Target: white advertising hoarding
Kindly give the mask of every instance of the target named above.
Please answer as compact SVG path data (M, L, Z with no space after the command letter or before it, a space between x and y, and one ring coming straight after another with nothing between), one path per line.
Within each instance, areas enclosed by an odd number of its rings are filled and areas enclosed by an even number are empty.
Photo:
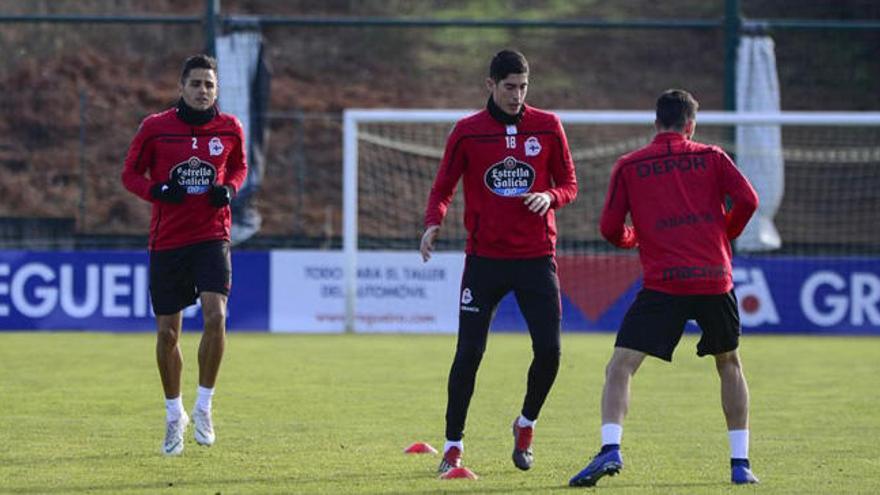
M367 251L358 253L358 291L355 328L359 332L433 332L454 333L458 326L458 295L464 262L464 253L437 253L425 264L417 251L393 252L386 251L372 252ZM345 327L344 266L343 253L335 251L273 251L271 255L270 328L275 332L343 332Z

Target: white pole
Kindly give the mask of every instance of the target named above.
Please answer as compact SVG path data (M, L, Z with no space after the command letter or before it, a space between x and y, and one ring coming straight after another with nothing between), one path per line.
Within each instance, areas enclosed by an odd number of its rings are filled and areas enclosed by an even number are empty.
M348 109L343 112L343 230L344 280L345 304L345 331L352 334L355 330L355 322L357 290L358 209L358 183L357 179L358 169L357 123L355 116Z

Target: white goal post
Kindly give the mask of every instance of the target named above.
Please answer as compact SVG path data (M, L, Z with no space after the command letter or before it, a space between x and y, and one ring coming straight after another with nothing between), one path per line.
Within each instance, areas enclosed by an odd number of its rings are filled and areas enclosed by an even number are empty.
M435 110L429 109L346 109L343 114L343 233L345 314L345 329L350 332L356 330L358 243L359 230L358 225L358 189L359 153L363 135L360 127L371 124L396 124L414 126L426 124L448 124L448 130L458 120L476 110L458 109ZM734 140L733 131L741 127L756 126L773 126L777 129L786 126L807 127L854 128L858 127L869 128L871 133L880 127L880 112L794 112L756 113L709 111L700 111L697 117L699 141L701 129L711 126L729 127L730 140ZM594 111L556 110L569 134L572 126L584 125L605 126L637 126L648 137L643 140L645 144L653 131L654 112L638 111ZM880 142L871 142L869 162L880 164ZM439 152L436 146L423 156L435 157ZM405 138L401 138L398 150L406 149ZM840 149L833 147L828 156L835 155ZM411 207L420 210L425 204L418 204ZM458 222L458 218L450 218L448 222ZM424 149L414 144L412 149ZM431 173L436 171L437 159ZM576 168L579 159L575 153ZM860 148L861 152L868 148Z

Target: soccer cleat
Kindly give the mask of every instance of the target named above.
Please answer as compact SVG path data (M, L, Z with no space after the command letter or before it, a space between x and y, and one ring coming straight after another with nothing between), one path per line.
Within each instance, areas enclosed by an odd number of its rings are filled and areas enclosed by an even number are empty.
M513 462L518 469L523 470L527 470L531 468L534 460L533 452L531 446L534 431L533 427L519 427L515 419L512 427L514 440L514 446L512 456Z
M167 456L176 456L182 454L184 447L184 435L189 422L189 418L185 412L182 412L180 418L176 421L166 422L166 433L163 445L163 453Z
M569 486L578 487L591 487L595 485L603 475L616 475L623 467L623 461L619 448L600 451L585 468L570 479Z
M438 473L442 475L453 469L460 468L461 466L461 452L459 448L455 447L450 447L444 454L442 459L437 469Z
M192 413L192 417L194 425L194 438L199 445L206 446L210 446L214 444L215 440L215 436L212 419L211 412L195 408Z
M731 482L735 484L748 484L759 483L758 478L751 472L748 460L744 459L731 459Z

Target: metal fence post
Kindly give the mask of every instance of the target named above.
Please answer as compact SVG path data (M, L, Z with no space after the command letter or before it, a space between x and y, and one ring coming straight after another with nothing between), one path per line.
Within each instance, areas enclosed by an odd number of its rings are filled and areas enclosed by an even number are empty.
M86 142L87 96L84 88L80 88L79 93L79 152L80 184L79 211L79 220L76 227L77 231L82 232L86 231L87 227L87 218L86 209L88 181L87 176L86 153Z
M740 0L725 0L725 7L724 30L724 49L725 57L724 80L724 109L732 111L736 109L736 73L737 53L739 41L739 32L742 21L741 15Z
M218 15L219 15L221 7L221 0L206 0L206 10L204 22L205 38L205 53L211 56L216 56L216 39L219 23Z

